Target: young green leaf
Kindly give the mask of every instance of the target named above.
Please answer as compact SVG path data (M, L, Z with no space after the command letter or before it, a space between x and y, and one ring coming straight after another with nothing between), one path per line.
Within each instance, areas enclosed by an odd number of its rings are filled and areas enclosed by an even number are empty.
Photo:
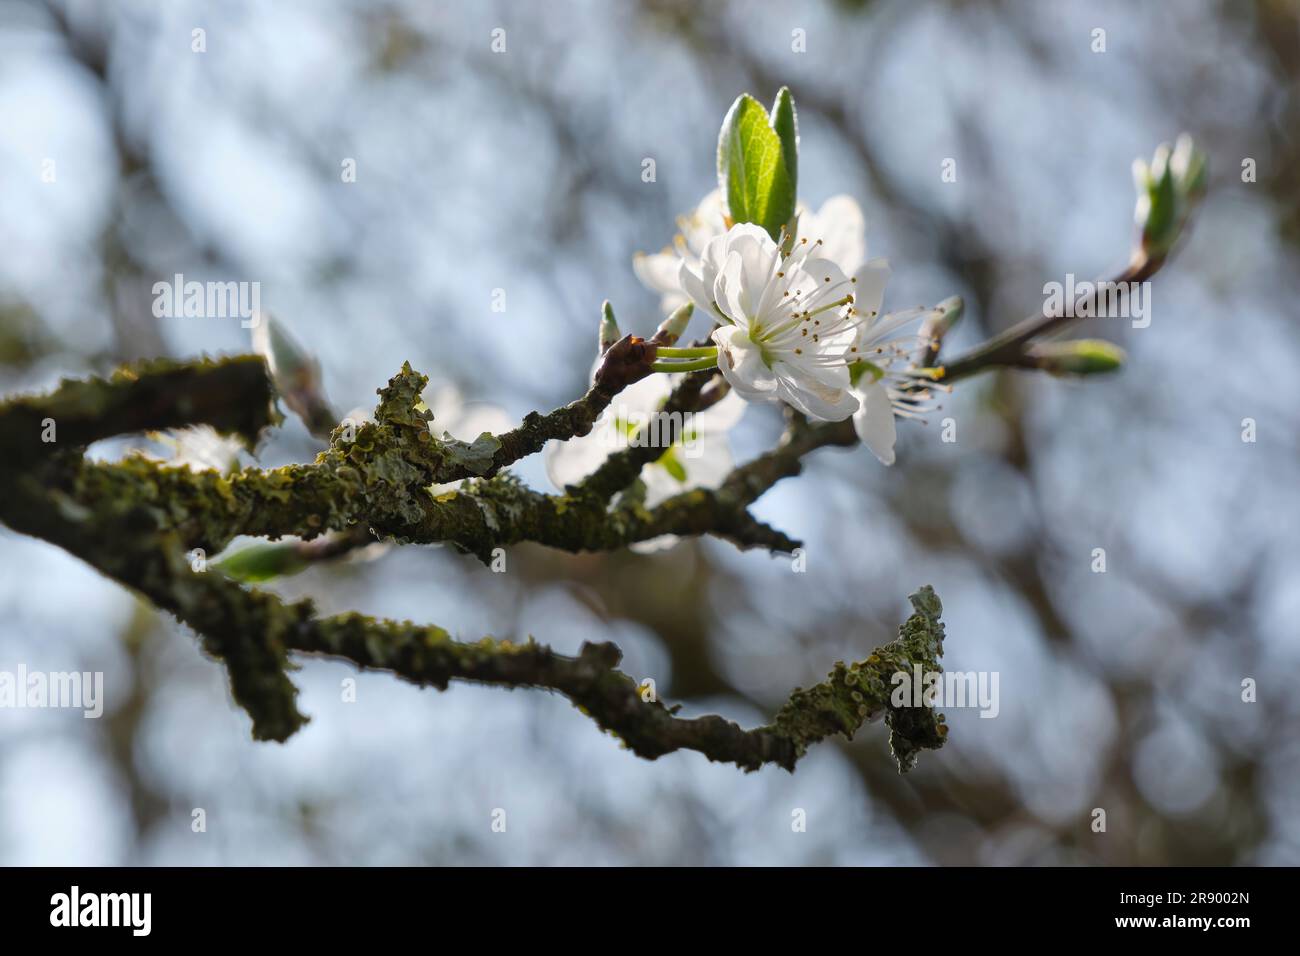
M781 141L783 156L792 186L797 190L798 136L797 114L795 108L793 97L788 87L783 87L778 92L770 116L770 123Z
M726 197L730 218L735 222L755 223L763 228L775 239L795 213L795 184L786 163L781 138L773 128L767 111L753 98L745 94L738 97L723 121L718 143L718 168L720 188Z

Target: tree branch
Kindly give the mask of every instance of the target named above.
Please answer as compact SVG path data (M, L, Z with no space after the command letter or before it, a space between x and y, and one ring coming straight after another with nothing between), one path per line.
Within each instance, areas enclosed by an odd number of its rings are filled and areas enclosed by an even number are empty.
M585 397L498 438L487 434L471 444L434 439L418 398L428 380L406 366L381 392L375 421L363 424L349 443L338 428L315 463L229 474L184 469L136 456L112 463L89 461L75 451L117 432L207 424L252 443L275 418L266 366L254 357L186 364L155 363L116 373L111 379L63 383L51 396L15 399L0 406L0 450L27 465L0 475L0 519L13 528L59 545L195 628L208 652L227 665L234 700L250 714L257 739L285 740L306 721L288 676L290 652L333 656L443 689L452 679L561 692L636 753L650 759L684 748L751 770L772 762L791 770L809 745L838 732L850 737L864 721L886 715L900 769L909 769L918 750L942 745L945 729L933 711L892 707L888 699L892 672L937 668L943 634L938 601L928 587L912 597L916 610L896 640L858 664L840 665L817 687L796 691L769 726L746 730L718 716L681 719L616 668L621 654L612 644L587 644L577 657L565 657L534 641L458 643L437 627L370 619L356 614L318 618L310 601L290 603L207 569L205 555L186 549L221 550L235 534L316 536L327 530L344 531L351 545L367 541L364 528L408 542L448 541L487 560L496 547L527 540L573 551L613 549L661 535L716 535L742 546L791 551L798 543L755 519L747 508L776 481L800 471L802 455L825 445L852 443L852 434L792 415L779 447L735 469L717 490L693 489L649 509L631 501L608 507L616 482L632 483L642 464L625 452L594 486L552 496L532 491L507 474L472 480L460 489L434 497L429 486L500 468L512 455L532 453L548 438L581 433L654 352L628 338ZM689 375L669 400L673 409L692 410L709 375ZM40 440L48 419L55 423L54 441Z
M1028 345L1033 341L1062 330L1071 324L1084 319L1068 315L1045 315L1040 311L951 361L940 363L943 373L937 380L948 383L964 378L993 367L1018 367L1022 365ZM1138 253L1128 267L1109 283L1116 284L1146 281L1159 271L1166 259ZM1089 300L1094 307L1094 316L1099 311L1095 307L1103 283L1094 283Z

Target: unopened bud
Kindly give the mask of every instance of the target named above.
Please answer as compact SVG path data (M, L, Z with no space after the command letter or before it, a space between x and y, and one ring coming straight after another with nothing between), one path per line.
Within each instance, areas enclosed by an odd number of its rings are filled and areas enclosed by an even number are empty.
M1183 195L1195 199L1204 194L1206 184L1207 164L1205 153L1196 147L1192 138L1188 133L1181 133L1177 139L1169 162L1171 172Z
M602 303L602 315L599 330L599 348L600 354L604 354L621 336L611 303L607 300Z
M307 567L309 563L303 555L300 541L281 541L256 543L227 555L215 562L213 566L232 579L245 583L260 583L295 574Z
M1029 366L1057 375L1088 375L1114 372L1121 367L1127 356L1123 349L1105 340L1085 339L1069 341L1041 343L1030 348L1026 354Z
M253 349L265 359L276 389L288 407L301 419L312 434L321 437L327 436L334 425L334 417L322 392L320 368L318 362L297 343L267 314L261 314L252 331Z
M651 340L656 346L669 347L675 344L685 331L693 314L694 304L687 303L676 310L666 319L661 323Z
M1137 195L1135 222L1140 238L1141 250L1147 257L1160 258L1167 254L1178 238L1195 203L1204 193L1206 178L1206 156L1195 145L1191 137L1186 133L1179 135L1174 148L1162 143L1156 150L1150 165L1139 159L1134 162L1133 171Z
M961 318L964 311L964 301L961 296L952 296L939 303L921 326L920 336L926 344L922 364L926 366L932 365L938 354L943 338Z

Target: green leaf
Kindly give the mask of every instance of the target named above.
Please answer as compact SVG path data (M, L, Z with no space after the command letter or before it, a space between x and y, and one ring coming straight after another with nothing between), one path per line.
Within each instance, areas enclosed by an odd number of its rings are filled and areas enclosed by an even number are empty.
M656 464L665 469L671 477L680 483L685 483L688 477L686 469L676 454L677 446L672 446L657 460Z
M728 211L732 221L754 223L765 229L774 240L778 238L781 228L792 219L795 209L795 183L786 163L782 140L771 124L767 111L751 96L743 94L735 101L723 121L718 143L718 170L720 187L727 200ZM793 104L789 118L793 124Z
M798 135L797 117L793 97L788 87L782 87L778 93L770 114L770 124L778 136L781 142L783 156L792 186L797 191Z

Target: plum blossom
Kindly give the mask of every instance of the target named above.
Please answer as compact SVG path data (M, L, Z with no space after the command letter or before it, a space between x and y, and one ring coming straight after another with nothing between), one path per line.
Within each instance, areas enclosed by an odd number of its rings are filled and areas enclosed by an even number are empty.
M850 196L832 196L816 213L799 205L798 240L787 257L761 228L744 224L728 227L721 195L714 190L690 217L683 217L673 251L638 258L634 266L643 283L664 294L664 303L681 303L683 294L720 323L711 336L719 348L718 367L738 395L747 401L784 401L812 418L837 421L852 416L858 436L883 464L893 464L897 417L914 418L928 407L936 387L928 371L911 368L911 358L921 343L916 326L935 312L926 308L883 314L883 299L891 268L884 258L866 259L865 223L860 207Z
M719 350L718 367L733 389L747 401L784 401L814 419L836 421L848 418L860 405L852 391L848 367L855 359L860 318L852 290L855 284L834 262L820 256L821 244L802 238L787 256L761 227L740 223L708 243L697 268L684 261L678 268L682 284L698 307L710 309L723 323L711 335Z
M730 225L721 191L715 188L703 198L694 211L677 219L679 231L671 246L658 253L635 255L633 262L634 272L645 286L661 295L661 308L667 313L691 300L679 280L679 265L684 261L696 267L710 240L726 233ZM834 262L847 274L852 274L863 262L866 256L865 219L857 202L849 195L837 195L827 200L815 213L801 203L797 206L799 235L823 239L821 256Z
M919 308L880 315L878 297L870 314L877 316L860 327L857 343L858 361L851 367L852 389L860 404L853 417L856 434L882 464L891 465L895 462L896 418L916 418L931 406L935 390L947 391L950 387L936 384L931 371L911 367L911 358L923 341L914 330L919 323L938 315L940 310ZM861 286L870 287L870 280L860 274ZM884 279L880 278L880 293L883 297Z
M448 435L463 441L471 442L484 432L496 434L510 430L515 424L503 409L491 403L467 400L453 384L442 384L435 388L426 388L420 398L433 415L429 430L438 438Z
M725 232L727 227L725 206L720 190L714 189L703 198L693 212L677 217L678 232L671 245L658 253L634 255L633 270L644 286L661 294L661 309L669 313L685 304L690 299L683 291L678 280L678 266L681 261L698 261L703 249L712 238Z

